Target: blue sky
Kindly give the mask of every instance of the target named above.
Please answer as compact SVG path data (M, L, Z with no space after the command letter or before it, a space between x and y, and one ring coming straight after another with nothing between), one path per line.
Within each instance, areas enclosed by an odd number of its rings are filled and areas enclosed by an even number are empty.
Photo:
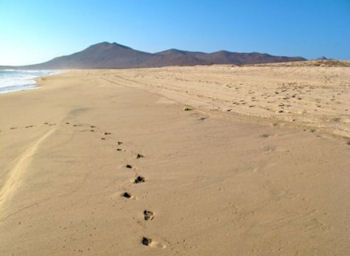
M176 0L116 0L112 1L94 0L0 0L0 65L10 64L15 65L36 63L48 60L54 57L79 51L92 44L104 41L116 42L140 50L154 52L172 48L210 52L224 49L232 51L245 52L259 51L277 55L298 56L313 58L324 56L331 58L350 59L350 0L248 0L242 1Z

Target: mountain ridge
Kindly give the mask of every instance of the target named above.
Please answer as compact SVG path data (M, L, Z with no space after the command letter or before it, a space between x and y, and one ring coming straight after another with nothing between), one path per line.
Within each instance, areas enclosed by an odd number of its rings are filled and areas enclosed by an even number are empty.
M31 65L11 67L13 68L34 69L78 69L101 68L143 68L152 67L175 66L209 65L216 64L232 64L237 65L270 63L296 61L303 61L307 59L300 57L274 56L269 54L256 52L248 53L241 53L222 50L210 53L190 51L186 51L177 49L170 49L154 53L150 53L133 49L133 48L117 43L102 42L90 46L81 51L68 55L57 57L42 63Z

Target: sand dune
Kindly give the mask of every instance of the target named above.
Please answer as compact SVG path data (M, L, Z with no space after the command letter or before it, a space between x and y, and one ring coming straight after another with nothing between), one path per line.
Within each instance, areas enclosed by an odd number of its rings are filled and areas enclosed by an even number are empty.
M349 69L342 67L246 67L212 66L206 67L119 70L93 70L75 71L40 79L41 89L0 95L0 255L249 255L350 255L349 242L350 204L348 199L350 179L348 174L350 162L349 127Z

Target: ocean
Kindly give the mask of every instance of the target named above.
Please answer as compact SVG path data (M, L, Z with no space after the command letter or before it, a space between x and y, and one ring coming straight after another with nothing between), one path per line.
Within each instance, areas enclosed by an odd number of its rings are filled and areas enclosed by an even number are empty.
M0 70L0 94L23 90L34 89L36 88L36 84L34 79L38 77L50 75L57 73L59 73L57 71L33 70Z

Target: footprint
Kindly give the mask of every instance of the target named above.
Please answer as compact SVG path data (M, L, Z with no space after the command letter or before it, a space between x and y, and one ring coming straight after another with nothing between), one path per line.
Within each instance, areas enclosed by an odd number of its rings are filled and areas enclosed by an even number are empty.
M104 135L107 135L105 136L110 135L112 134L109 132L105 132Z
M184 106L183 109L183 111L190 111L193 109L189 106Z
M125 192L121 194L121 196L128 199L132 198L132 195L130 193L126 192Z
M266 138L270 137L270 135L268 134L262 134L261 137Z
M101 137L101 140L105 140L107 138Z
M124 143L120 141L119 142L118 140L117 145L122 145Z
M93 129L91 129L90 132L95 132L95 130Z
M122 151L122 149L120 148L115 149L118 151Z
M143 155L138 153L136 157L136 159L144 158L144 156Z
M124 167L131 169L132 169L132 165L128 164Z
M142 244L146 246L150 246L152 242L152 239L151 238L143 237L141 241Z
M147 246L154 248L166 248L166 246L165 245L158 242L154 241L150 238L144 236L143 238L142 236L141 243L142 245Z
M68 125L71 123L69 122L64 123Z
M25 128L31 128L35 126L32 125L27 125L29 126L25 126Z
M134 183L136 184L140 183L144 183L145 182L145 178L141 176L139 176L135 178Z
M154 213L153 212L148 210L144 210L143 215L144 213L144 219L145 221L152 220L153 220L154 216Z

